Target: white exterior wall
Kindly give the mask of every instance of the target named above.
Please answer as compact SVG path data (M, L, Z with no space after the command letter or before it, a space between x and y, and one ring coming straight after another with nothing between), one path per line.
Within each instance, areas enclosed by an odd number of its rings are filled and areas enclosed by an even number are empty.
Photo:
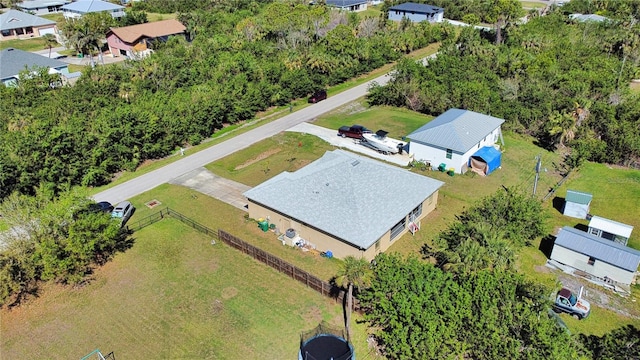
M568 216L575 218L586 219L589 209L589 205L586 205L570 202L565 201L564 209L562 214Z
M432 168L437 169L440 164L444 162L447 166L446 169L455 168L455 172L459 174L465 173L468 168L468 162L470 157L481 148L487 146L493 146L499 138L501 128L499 126L464 154L453 152L451 160L446 158L446 149L435 147L412 141L409 144L409 153L417 160L425 160L431 163Z
M592 275L602 278L606 277L615 281L628 285L632 283L634 279L634 272L630 272L599 260L596 258L593 265L589 265L589 256L570 250L556 244L552 250L551 259L566 265L585 272Z

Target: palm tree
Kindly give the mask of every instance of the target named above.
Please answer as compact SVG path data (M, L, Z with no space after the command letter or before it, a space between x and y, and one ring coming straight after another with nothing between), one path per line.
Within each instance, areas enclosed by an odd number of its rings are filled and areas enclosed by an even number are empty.
M356 258L353 256L347 256L344 260L343 264L336 277L336 283L343 287L347 287L347 305L345 323L347 338L350 342L351 334L350 324L352 309L353 311L353 291L354 287L360 289L368 287L373 279L373 273L371 270L369 262L363 258Z
M58 43L54 35L52 34L45 34L43 37L43 38L45 42L45 47L49 49L49 53L48 57L51 58L51 52L53 47L57 45L58 45Z

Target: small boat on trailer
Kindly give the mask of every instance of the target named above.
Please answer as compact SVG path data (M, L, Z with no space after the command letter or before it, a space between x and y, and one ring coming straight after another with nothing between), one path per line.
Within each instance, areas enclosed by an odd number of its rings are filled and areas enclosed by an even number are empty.
M383 130L379 130L375 133L366 133L362 134L363 138L362 144L378 151L385 154L392 154L401 153L404 145L405 144L401 141L387 137L388 132Z

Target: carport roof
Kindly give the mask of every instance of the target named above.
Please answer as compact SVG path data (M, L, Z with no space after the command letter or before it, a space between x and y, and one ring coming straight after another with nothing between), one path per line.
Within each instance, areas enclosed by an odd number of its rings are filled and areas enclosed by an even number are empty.
M323 157L293 173L284 172L244 193L249 200L277 211L361 249L366 249L371 246L403 218L441 187L443 182L410 172L410 171L340 150L325 153Z
M573 251L586 255L631 272L636 272L640 263L640 251L631 248L609 240L603 239L571 227L566 226L561 229L556 238L554 246L558 245Z

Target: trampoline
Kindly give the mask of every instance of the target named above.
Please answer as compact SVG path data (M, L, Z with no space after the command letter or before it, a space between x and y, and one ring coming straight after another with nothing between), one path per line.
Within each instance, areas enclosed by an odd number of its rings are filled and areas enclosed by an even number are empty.
M301 342L299 356L299 360L355 360L355 356L352 345L337 331L332 331L332 329L325 324L321 324L315 329L307 333L307 336L301 336Z

